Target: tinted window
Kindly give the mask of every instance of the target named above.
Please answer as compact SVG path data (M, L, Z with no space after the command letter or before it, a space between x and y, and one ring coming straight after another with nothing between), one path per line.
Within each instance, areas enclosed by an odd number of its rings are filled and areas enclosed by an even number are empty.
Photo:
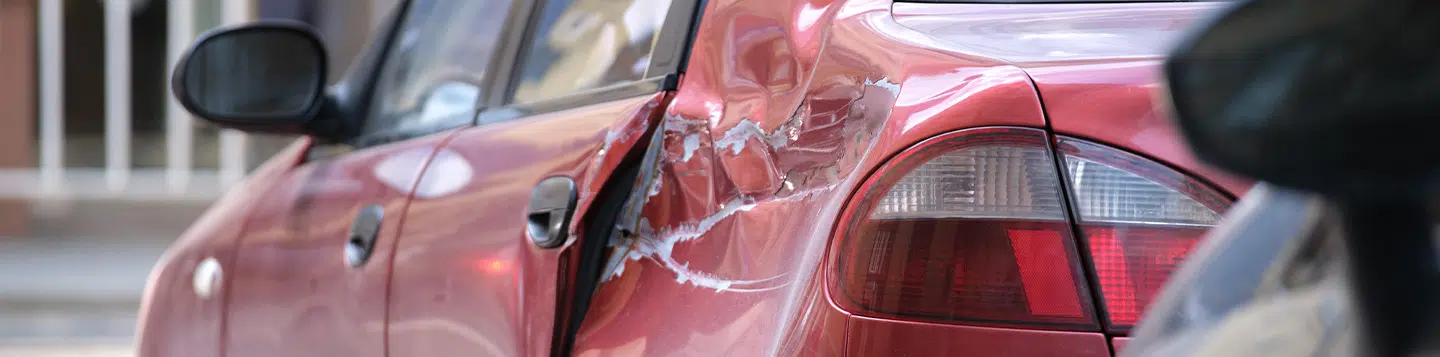
M488 76L487 69L500 41L501 31L509 14L512 0L414 0L394 40L387 59L382 67L365 129L366 133L383 132L400 132L463 125L472 119L483 95L483 80Z
M532 35L517 62L519 77L507 102L525 103L558 97L584 90L633 81L641 79L649 65L649 57L660 27L670 8L671 0L544 0L537 18L531 29Z

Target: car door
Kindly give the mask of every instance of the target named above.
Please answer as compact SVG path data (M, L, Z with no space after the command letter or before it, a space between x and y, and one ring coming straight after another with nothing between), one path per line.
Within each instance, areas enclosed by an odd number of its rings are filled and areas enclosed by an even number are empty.
M277 180L248 219L230 276L225 356L385 356L386 304L394 247L405 218L406 209L424 167L458 128L470 126L478 112L494 40L505 18L508 3L501 1L410 0L401 3L390 32L382 34L371 48L376 70L363 67L348 78L365 84L352 87L340 86L340 90L359 88L358 93L370 93L363 113L349 121L358 128L357 134L342 143L310 143L308 158Z
M507 43L515 55L505 61L510 80L495 87L475 126L461 131L438 150L417 186L395 253L388 330L390 356L448 355L461 352L487 356L530 356L563 355L598 279L600 260L618 204L634 185L636 154L643 152L650 129L659 121L678 80L698 0L536 0L516 13Z

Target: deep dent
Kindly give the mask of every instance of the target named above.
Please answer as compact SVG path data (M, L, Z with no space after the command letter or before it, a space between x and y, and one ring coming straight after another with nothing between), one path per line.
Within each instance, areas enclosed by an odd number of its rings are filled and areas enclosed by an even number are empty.
M767 184L773 183L773 189L756 194L741 193L718 205L714 212L700 218L656 229L648 217L638 217L638 224L613 237L608 245L615 250L609 259L602 282L624 275L627 266L647 260L673 274L676 282L723 292L747 293L775 290L793 283L783 273L748 279L731 277L690 267L690 263L676 258L675 248L679 244L703 239L721 224L751 211L761 204L805 200L830 188L849 169L839 167L842 163L855 164L868 152L874 141L869 139L882 123L878 120L865 120L865 106L859 104L870 90L881 91L893 100L901 86L885 77L860 81L852 90L835 93L839 100L821 104L826 110L815 111L809 100L798 106L785 122L767 132L758 121L742 119L718 138L706 135L714 114L722 109L718 104L706 103L705 107L712 112L712 118L701 119L670 116L661 122L661 133L679 143L678 148L650 148L660 155L648 155L646 159L659 161L642 181L644 197L637 203L642 207L651 205L667 188L664 182L679 175L667 175L667 169L703 157L720 164L721 171L735 181L729 170L723 170L724 160L757 162L760 167L785 169L760 171L765 173L778 172Z
M845 356L847 316L828 302L823 268L835 223L856 185L888 157L918 141L944 131L986 125L1044 126L1038 101L1023 72L1001 61L966 53L945 42L897 24L890 14L894 2L882 0L709 0L686 71L649 144L640 174L611 244L610 263L577 339L576 355Z

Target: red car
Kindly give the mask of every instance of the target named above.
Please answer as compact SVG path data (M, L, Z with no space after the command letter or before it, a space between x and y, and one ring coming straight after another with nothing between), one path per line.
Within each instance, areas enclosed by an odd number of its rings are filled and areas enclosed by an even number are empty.
M196 116L234 129L307 135L257 170L196 222L155 267L141 312L139 347L142 357L257 356L1112 356L1168 274L1250 183L1204 168L1191 157L1158 103L1160 60L1184 29L1223 4L1168 2L797 0L407 0L343 79L327 87L324 46L306 27L266 21L205 34L176 68L175 94Z

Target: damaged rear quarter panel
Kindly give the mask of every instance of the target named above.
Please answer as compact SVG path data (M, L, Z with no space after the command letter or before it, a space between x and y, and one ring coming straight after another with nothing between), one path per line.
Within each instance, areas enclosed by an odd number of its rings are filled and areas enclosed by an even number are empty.
M849 315L835 307L825 295L823 265L836 219L855 186L886 159L922 139L962 128L998 125L1044 127L1039 101L1025 73L1002 62L969 54L895 23L888 0L711 0L705 10L686 74L666 113L645 164L648 176L632 201L641 205L628 225L634 233L617 239L614 258L579 334L574 352L578 356L695 356L842 355Z

